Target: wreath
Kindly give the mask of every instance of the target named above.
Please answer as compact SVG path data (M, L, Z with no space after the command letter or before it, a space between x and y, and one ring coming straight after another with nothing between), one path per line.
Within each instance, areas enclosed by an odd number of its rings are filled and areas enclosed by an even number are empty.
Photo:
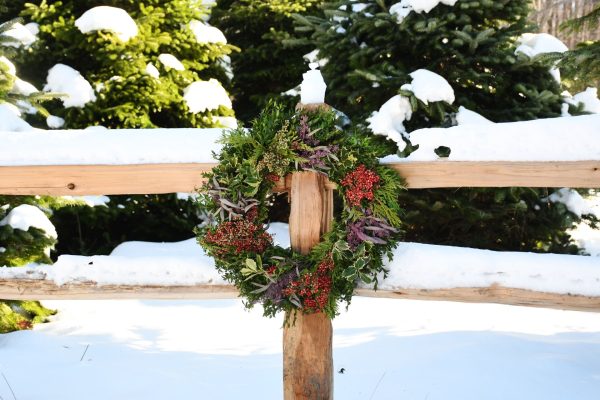
M383 264L383 256L390 258L400 235L400 207L397 201L397 193L403 189L403 182L396 172L378 163L383 150L377 139L356 130L346 131L339 127L337 114L327 107L293 110L271 102L254 122L251 130L240 128L224 133L220 155L214 155L220 164L204 176L208 179L200 191L199 206L209 214L209 222L196 230L198 240L207 253L215 259L216 267L225 279L237 287L248 308L258 303L263 304L265 316L274 316L278 311L324 312L332 319L337 313L338 302L343 301L349 304L358 280L377 286L377 280L387 274ZM268 212L275 185L287 175L297 171L314 171L325 175L337 185L341 210L333 221L332 228L306 256L273 244L273 237L267 231Z

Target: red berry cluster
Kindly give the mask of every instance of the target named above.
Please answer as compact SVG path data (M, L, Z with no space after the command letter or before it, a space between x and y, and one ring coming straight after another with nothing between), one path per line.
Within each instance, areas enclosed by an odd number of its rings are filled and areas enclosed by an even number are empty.
M302 301L305 313L322 312L328 303L332 284L331 272L334 268L334 263L331 254L319 264L316 271L302 275L298 280L291 282L289 286L283 290L283 296L289 296L296 294Z
M268 173L265 178L270 181L274 183L276 183L280 180L280 176L277 176L279 175L272 173Z
M347 174L345 178L341 182L342 186L346 188L345 195L347 200L351 206L360 206L362 200L365 199L372 201L374 197L374 191L377 185L380 181L380 177L373 171L368 169L363 165L361 164L353 171Z
M272 243L272 238L264 229L261 225L258 225L251 221L245 220L235 220L221 223L214 231L207 232L204 239L206 243L217 247L216 254L220 256L228 254L236 254L242 252L263 253Z

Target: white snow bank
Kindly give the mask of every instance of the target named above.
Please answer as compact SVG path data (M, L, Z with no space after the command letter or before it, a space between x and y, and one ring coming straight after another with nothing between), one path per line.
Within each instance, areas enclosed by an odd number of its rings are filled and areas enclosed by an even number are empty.
M126 42L138 34L138 28L135 22L127 12L120 8L105 6L97 6L87 11L79 18L75 21L75 25L83 34L103 30L113 32L121 41Z
M69 66L62 64L57 64L48 71L47 82L44 88L45 91L54 92L58 94L64 94L67 96L62 98L63 105L66 107L83 107L89 102L94 102L96 98L93 88L87 80L76 70Z
M565 99L567 102L576 106L580 103L584 104L583 105L583 111L591 113L600 113L600 100L598 97L598 89L594 87L588 87L586 90L576 94L570 98Z
M562 53L568 51L568 47L559 39L554 36L547 33L526 33L517 38L517 47L514 54L522 53L530 57L533 57L539 54L558 52Z
M508 123L466 125L447 128L429 128L417 130L410 133L410 139L413 144L419 145L419 149L406 158L400 158L394 155L383 158L383 162L388 163L407 161L429 161L439 159L434 150L440 146L445 146L451 149L448 160L469 161L562 161L600 160L600 114L582 116L554 118Z
M406 145L402 137L407 133L404 126L404 121L410 120L412 115L412 107L408 98L400 95L395 95L383 104L378 111L373 112L367 120L369 127L374 134L385 136L390 140L396 142L400 151L404 149ZM455 98L453 89L443 77L426 69L420 69L409 73L412 79L411 83L402 85L401 89L412 92L420 101L426 104L430 102L444 101L450 104L454 102Z
M185 68L184 66L174 55L166 53L165 53L158 55L158 59L164 66L178 71L182 71L186 69Z
M398 24L402 23L405 18L413 11L417 13L428 13L435 7L439 4L444 4L450 6L454 6L457 0L403 0L391 6L389 10L389 13L396 16Z
M600 258L596 257L516 252L500 252L457 247L420 244L416 243L401 243L394 251L394 260L387 265L390 271L388 277L379 283L379 290L395 290L403 288L422 289L436 289L470 287L486 287L496 284L505 287L532 290L542 292L591 296L600 296Z
M45 231L48 236L57 239L57 234L55 228L46 215L37 207L26 204L22 204L11 210L0 222L0 226L9 225L13 228L16 229L27 231L32 227Z
M8 46L15 47L20 47L22 46L27 47L34 43L38 38L25 26L20 23L15 23L10 29L6 31L1 35L5 37L10 39L5 41L4 40L3 44Z
M568 47L559 39L547 33L525 33L518 38L516 43L518 46L515 51L515 54L521 53L531 58L541 54L556 52L562 53L568 51ZM559 84L561 81L560 72L558 68L552 67L549 71L550 73Z
M491 124L495 123L491 121L479 114L462 106L460 106L458 111L456 115L456 121L458 125L481 125Z
M227 42L226 38L222 31L215 27L207 24L201 21L193 20L189 22L189 26L195 37L198 43L202 44L209 43L219 43L226 44Z
M465 248L408 243L401 243L394 252L394 260L385 264L390 271L387 279L380 279L379 290L394 290L405 288L437 289L459 287L487 287L496 284L506 287L564 294L574 294L600 297L600 258L596 257L490 251ZM165 285L224 284L214 267L214 262L193 239L176 243L155 243L133 242L125 243L115 249L111 256L83 257L79 256L61 256L54 266L42 266L32 265L21 268L0 268L0 278L32 278L52 280L59 284L75 281L93 280L101 284L156 284ZM281 246L290 245L286 224L272 224L269 231L275 234L275 239Z
M222 129L191 129L132 129L110 130L105 129L83 130L32 131L19 133L0 131L0 142L2 146L0 153L0 165L76 165L109 164L204 163L215 162L211 152L219 152L222 145L216 142L222 137ZM4 106L0 103L0 116ZM0 128L4 120L0 118Z
M20 331L0 337L0 363L10 389L0 376L0 397L13 400L11 388L18 399L100 400L112 399L151 400L204 398L258 400L282 398L282 317L264 319L260 306L245 312L241 300L153 301L122 300L114 301L44 301L46 307L60 310L51 323L36 325L32 331ZM491 399L597 400L600 370L600 320L597 314L526 307L385 299L355 298L350 308L333 321L334 371L345 371L334 376L336 398L347 400L380 400L401 399L458 400ZM37 377L34 385L31 381L31 374Z
M20 117L21 114L17 107L11 104L7 103L0 103L0 132L15 132L28 131L32 131L34 128L21 118ZM7 152L0 152L0 159L3 155ZM4 148L4 142L2 147Z
M374 134L385 136L389 139L397 143L399 150L403 150L407 146L402 137L406 132L403 122L411 119L412 113L412 108L410 102L406 97L399 95L395 95L380 107L379 111L374 112L367 120L369 127Z
M195 113L218 109L222 105L228 108L232 108L232 103L227 93L220 83L220 82L212 78L207 81L197 81L192 83L184 89L184 99L191 113Z
M413 81L409 84L402 85L401 89L411 91L421 101L426 104L430 102L444 101L450 104L454 103L455 97L454 92L452 88L445 78L435 73L425 69L419 69L409 74Z
M587 201L575 190L568 188L562 188L548 196L548 200L554 203L561 203L565 205L568 210L579 217L585 214L591 214L600 218L600 210L595 210L593 206Z

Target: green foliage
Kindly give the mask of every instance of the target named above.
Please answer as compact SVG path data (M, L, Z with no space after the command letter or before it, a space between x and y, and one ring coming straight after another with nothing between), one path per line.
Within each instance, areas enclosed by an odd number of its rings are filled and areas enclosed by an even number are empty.
M558 66L563 76L567 81L571 90L583 90L589 86L595 86L600 89L600 40L594 41L586 41L578 44L576 48L560 55L556 55L559 60ZM568 32L576 32L586 29L592 30L597 28L600 23L600 4L587 14L581 17L565 22L560 27Z
M328 103L345 112L352 118L364 118L377 109L388 99L397 93L402 85L410 82L409 72L424 68L443 76L454 88L457 104L476 111L495 122L533 119L560 115L560 88L550 75L546 67L515 56L514 39L533 28L526 20L530 3L524 0L488 1L475 2L460 0L454 6L438 5L428 13L410 13L400 24L388 9L396 0L371 1L361 2L367 7L359 12L352 12L354 1L341 1L324 5L324 12L329 18L305 17L298 19L302 29L310 29L310 36L303 41L319 48L319 58L333 60L321 68L329 89L326 99Z
M307 45L291 48L282 45L282 41L290 38L294 28L291 13L312 14L317 12L321 0L243 0L239 1L229 0L219 0L211 15L211 22L222 30L230 42L241 49L241 52L232 54L231 58L233 74L232 85L232 92L234 96L234 108L238 117L245 122L252 120L267 103L269 99L285 100L286 96L280 94L300 84L302 74L307 67L302 56L313 49ZM290 105L298 101L296 97L287 97Z
M208 182L201 192L201 206L210 213L213 222L197 230L199 242L215 260L216 266L225 279L236 285L249 308L261 302L266 316L274 316L278 311L325 312L331 319L337 314L338 301L350 302L356 283L360 280L367 283L375 283L379 274L384 273L383 257L389 256L399 237L401 209L394 194L403 189L401 178L393 171L378 165L379 145L359 132L344 132L339 128L336 113L325 109L303 110L296 113L281 105L270 104L253 123L253 130L238 129L229 133L223 140L224 147L218 157L219 164L206 177ZM276 182L295 171L317 171L338 185L342 203L332 229L308 255L302 255L274 245L264 228L270 204L267 200Z
M193 82L213 78L226 81L225 73L219 61L236 48L222 43L198 43L188 23L193 20L200 20L207 15L208 9L197 0L147 0L142 2L123 0L81 2L69 0L52 2L44 1L26 4L20 14L25 19L39 24L38 40L29 48L20 54L19 63L23 76L42 87L46 77L39 72L48 70L58 62L77 69L96 91L97 100L82 107L63 108L58 100L50 106L52 114L63 117L66 121L65 128L83 128L93 125L101 125L112 128L192 127L210 127L220 125L213 117L234 115L225 106L192 114L183 98L183 90ZM125 42L121 41L115 34L107 31L91 32L83 35L75 25L75 20L87 10L100 5L122 8L134 19L138 27L138 35ZM171 54L180 60L185 67L184 72L165 67L157 58L162 53ZM146 72L146 66L150 63L160 70L160 78L156 79Z
M40 323L47 322L49 316L54 315L56 311L44 308L38 301L21 301L5 300L0 302L0 334L8 333L16 330L31 329L35 323Z
M298 27L305 35L293 43L312 44L318 49L320 59L332 60L321 69L329 88L325 101L349 115L358 125L395 94L411 95L400 90L401 86L411 82L410 73L422 67L443 76L454 89L456 100L451 108L443 103L425 105L412 98L413 117L404 124L409 132L418 128L451 126L454 108L462 105L496 122L503 122L560 116L562 101L559 84L549 75L549 65L523 55L515 55L515 41L521 34L536 30L527 20L529 0L477 1L458 0L454 7L440 4L427 13L411 13L400 23L388 10L397 0L362 1L364 9L351 0L324 4L324 16L296 16ZM565 229L571 227L578 218L561 207L541 200L550 191L520 188L489 190L461 189L414 190L399 193L399 202L406 211L404 218L407 241L510 250L550 251L561 253L572 253L577 251Z
M214 110L192 113L183 98L185 88L192 82L214 78L228 85L222 59L237 49L233 46L221 43L199 43L189 27L190 20L204 20L210 11L200 0L117 0L80 2L75 0L22 2L14 0L7 0L8 10L4 17L0 11L0 20L18 14L27 22L33 21L39 24L38 40L29 49L22 49L16 60L24 78L42 87L46 80L46 71L57 63L65 64L79 71L96 91L97 100L82 107L64 108L59 99L48 105L52 114L63 117L66 121L65 128L83 128L99 124L111 128L151 128L156 127L177 128L194 127L203 128L221 126L218 117L233 115L233 111L222 106ZM130 240L171 241L186 239L191 236L193 227L202 222L191 201L176 200L175 195L158 196L114 196L108 207L91 208L80 205L56 210L52 218L62 240L57 247L58 254L107 254L120 242ZM134 19L138 28L138 35L125 42L109 31L81 33L74 23L85 11L100 5L122 8ZM163 53L173 55L183 63L185 71L179 71L166 67L157 58ZM146 73L146 66L150 63L160 71L159 80Z
M57 242L40 229L32 227L25 231L18 229L14 229L9 225L0 225L0 266L17 267L33 262L44 263L50 263L49 250ZM31 301L20 301L0 300L0 334L21 329L30 329L34 323L45 322L48 316L55 313L43 307L39 302ZM4 219L12 209L22 204L35 205L38 201L34 197L18 196L0 196L0 222Z
M51 262L48 255L56 240L50 237L42 230L32 227L27 230L15 229L8 224L0 225L0 267L9 267L20 266L32 262L47 263ZM0 300L0 334L22 329L30 329L34 323L45 322L47 317L55 312L43 307L38 301L12 301ZM47 97L37 94L26 96L13 93L13 86L17 77L9 69L6 63L0 62L0 103L5 102L15 105L20 101L26 101L38 106L38 110L44 111L38 102ZM35 205L41 202L33 197L27 196L0 196L0 222L4 219L12 209L21 204ZM12 48L6 46L7 40L4 33L19 21L15 19L0 25L0 56L14 56ZM8 9L0 9L1 12Z

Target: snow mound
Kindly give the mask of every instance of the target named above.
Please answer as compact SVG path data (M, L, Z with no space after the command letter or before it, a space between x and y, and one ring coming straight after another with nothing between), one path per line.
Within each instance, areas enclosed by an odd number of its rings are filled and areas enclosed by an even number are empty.
M455 97L454 92L452 88L445 78L435 73L425 69L419 69L409 74L412 79L412 83L403 85L400 89L411 91L420 100L426 104L430 102L444 101L450 104L454 103Z
M600 217L600 213L597 213L595 209L575 190L568 188L562 188L548 196L548 200L554 203L561 203L565 205L568 210L579 217L585 214L591 214Z
M185 68L184 66L174 55L166 53L165 53L158 55L158 59L164 66L178 71L182 71L186 69Z
M195 37L198 43L202 44L209 43L219 43L226 44L227 42L226 38L222 31L215 27L209 25L197 20L193 20L188 24Z
M57 116L51 115L49 115L46 119L47 126L50 128L54 129L58 129L64 126L65 122L66 121L62 118Z
M135 22L127 12L120 8L105 6L97 6L87 11L79 18L75 22L75 26L84 34L102 30L109 31L115 34L121 41L126 42L138 34L138 28Z
M212 78L207 81L198 81L194 82L184 89L184 99L191 113L195 113L218 109L222 105L228 108L232 108L232 103L226 91L217 80Z
M69 66L62 64L57 64L48 71L47 82L43 90L67 95L61 99L65 107L75 107L82 108L89 102L94 102L96 98L93 88L87 80L76 70Z
M450 6L454 6L457 0L403 0L391 6L389 10L389 13L396 16L398 24L402 23L405 18L413 11L417 13L428 13L434 8L441 3Z
M12 228L27 231L32 227L40 229L46 232L49 237L56 239L57 235L55 228L46 215L38 208L34 206L26 204L22 204L11 210L5 218L0 221L0 226L10 225Z
M36 87L30 83L22 80L20 78L16 78L12 88L11 91L12 93L19 94L25 96L29 96L34 93L37 93L38 91Z
M419 145L418 149L404 159L394 155L383 158L383 162L422 161L431 161L439 159L434 150L443 145L451 149L451 153L447 159L458 161L575 161L600 159L600 113L573 117L564 117L505 123L461 125L449 128L427 128L414 131L409 134L412 145Z
M387 278L379 280L378 290L397 290L402 288L423 289L437 289L471 287L487 287L493 285L551 293L596 296L600 295L600 261L597 257L513 252L501 252L457 247L421 244L417 243L401 243L394 251L393 261L385 266L390 270ZM362 287L372 287L362 283Z
M491 124L495 123L491 121L479 114L460 105L457 115L456 113L456 120L458 125L479 125Z
M223 129L198 129L194 128L176 129L128 129L110 130L100 126L92 127L81 130L63 130L31 132L32 128L27 125L29 132L8 132L1 128L4 121L0 113L0 142L2 146L0 153L0 166L19 165L94 165L178 163L210 163L215 162L212 154L220 152L222 146L219 142ZM4 103L0 108L1 114Z
M21 113L18 108L8 103L0 103L0 131L13 132L31 131L33 128L27 122L20 118ZM5 151L4 143L3 145L3 151Z
M28 47L36 41L37 37L25 26L20 23L15 23L9 30L5 31L2 35L9 40L5 40L3 44L8 46L15 47L22 47L20 46Z
M539 54L558 52L562 53L568 51L568 47L559 39L547 33L526 33L517 38L517 44L518 46L515 51L515 54L522 53L530 57L533 57Z
M583 103L584 106L583 111L594 113L600 113L600 100L598 97L598 92L597 88L593 87L588 87L586 90L576 94L573 96L572 100L567 100L572 104L576 105L579 103Z
M367 119L369 127L374 134L385 136L389 139L397 143L400 150L402 150L407 146L402 137L406 132L403 122L410 119L412 115L412 108L408 99L404 96L396 95L383 104L378 111L372 113L371 117Z

